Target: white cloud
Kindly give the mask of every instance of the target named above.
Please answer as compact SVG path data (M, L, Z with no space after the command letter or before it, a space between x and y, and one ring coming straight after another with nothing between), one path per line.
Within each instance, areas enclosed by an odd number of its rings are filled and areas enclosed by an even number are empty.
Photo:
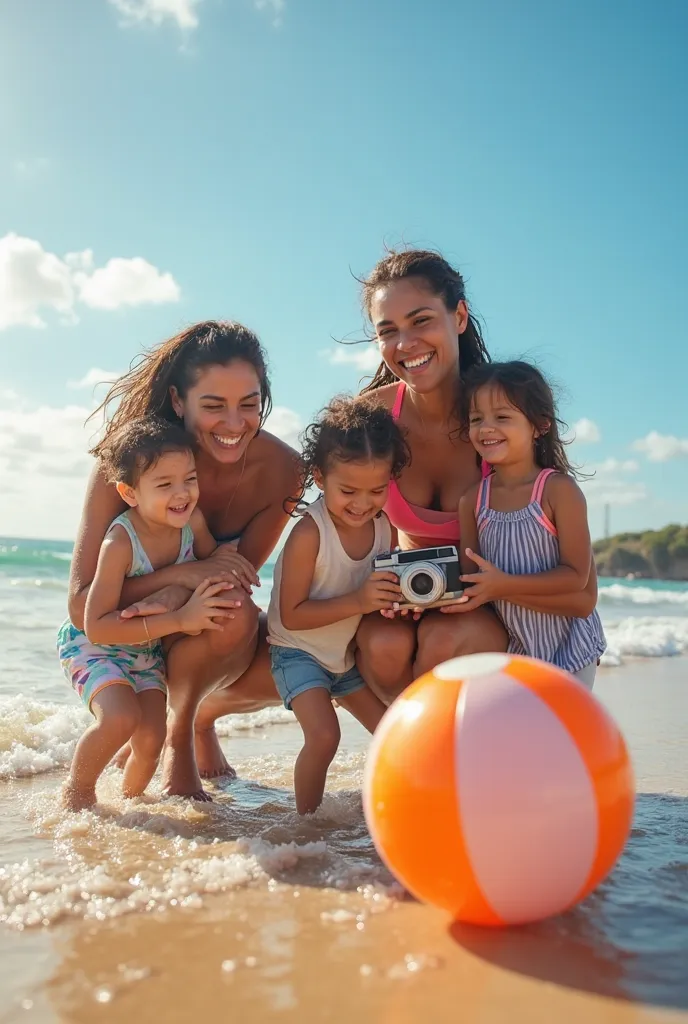
M632 448L645 454L649 461L656 462L666 462L678 458L688 457L688 440L669 435L662 435L655 431L651 431L646 437L633 442Z
M92 390L101 385L108 385L112 383L121 376L121 372L109 371L98 368L90 368L83 377L75 380L71 380L67 382L68 388L76 390L85 389Z
M283 21L283 17L286 7L286 0L254 0L254 5L257 10L265 13L270 17L274 27L280 27Z
M636 460L621 460L611 457L599 462L590 464L586 466L586 471L590 472L594 472L599 475L606 475L622 473L634 473L638 471L639 466Z
M381 361L378 347L375 341L358 345L340 345L323 353L332 365L352 365L358 370L363 371L376 370Z
M76 532L83 503L85 484L93 460L86 452L97 437L97 423L84 423L92 410L84 405L71 405L60 407L44 405L37 407L5 390L0 408L0 469L3 479L3 489L12 494L12 501L0 502L0 535L73 538Z
M643 482L632 478L639 470L639 464L634 460L610 457L599 462L585 463L582 468L583 472L596 474L589 480L582 481L581 485L590 506L602 506L607 504L617 506L628 506L647 499L647 488Z
M91 250L68 254L63 258L45 250L40 242L11 233L0 238L0 330L15 326L44 327L43 311L52 309L65 323L76 322L78 303L94 308L111 310L122 307L178 301L180 295L180 287L169 272L162 272L141 257L110 259L103 268L95 268Z
M287 407L274 406L265 424L265 428L298 451L300 450L299 436L304 427L301 417L293 410Z
M122 25L127 26L148 23L158 26L169 20L176 23L181 30L192 30L198 27L199 21L196 9L202 0L109 0L110 4L117 9L122 16Z
M79 297L82 302L92 308L111 310L126 306L135 306L143 304L160 304L179 301L180 289L170 272L161 273L157 268L141 257L135 257L130 259L111 258L104 267L93 271L90 275L82 271L77 271L74 276L79 292Z
M575 441L582 443L596 443L600 441L601 435L599 428L593 421L587 418L582 418L575 423L573 427L573 433Z
M11 500L0 502L0 536L27 536L74 539L82 510L86 483L93 461L87 452L97 439L102 420L87 421L94 407L86 401L65 406L35 405L7 389L0 384L0 469L4 493L11 496ZM270 415L266 428L299 450L298 436L304 424L296 411L277 405ZM76 384L89 383L102 371L91 370Z
M45 324L38 312L40 308L50 308L66 317L72 312L75 300L75 290L71 271L65 262L53 254L45 251L39 242L10 233L0 239L0 329L16 325L41 327Z
M648 494L645 484L639 481L631 481L614 477L610 475L601 475L588 481L584 481L580 484L590 506L601 506L606 504L627 506L645 500Z

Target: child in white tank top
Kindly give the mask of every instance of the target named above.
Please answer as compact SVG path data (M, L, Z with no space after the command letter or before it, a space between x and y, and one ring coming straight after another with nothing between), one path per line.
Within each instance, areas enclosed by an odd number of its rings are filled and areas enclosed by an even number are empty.
M304 490L314 483L322 492L292 531L276 565L268 618L268 636L274 680L286 707L293 710L304 732L304 744L295 766L295 794L298 813L313 813L322 801L328 769L338 747L341 733L332 701L333 697L372 733L387 709L366 685L355 664L355 634L363 614L392 608L401 595L395 574L371 571L374 557L392 549L392 528L383 510L391 480L399 474L409 458L404 438L389 412L372 399L336 398L307 430L304 439Z

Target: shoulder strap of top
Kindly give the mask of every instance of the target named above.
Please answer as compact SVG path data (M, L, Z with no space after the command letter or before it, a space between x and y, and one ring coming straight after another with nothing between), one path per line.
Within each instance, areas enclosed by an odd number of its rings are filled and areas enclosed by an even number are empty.
M334 528L325 504L322 493L316 500L308 505L305 510L305 514L309 515L314 521L318 528L322 538L323 533L327 532L329 525Z
M116 526L121 526L127 534L130 540L132 547L132 561L130 575L137 575L149 573L149 560L142 546L137 533L129 517L128 513L123 513L114 520L109 528L108 533Z
M374 554L388 553L391 549L392 537L390 520L384 511L373 520L374 524Z
M478 489L476 503L476 518L483 509L489 508L491 484L491 475L484 475Z
M395 421L399 419L406 387L405 381L399 381L395 398L392 409L392 416Z
M536 503L541 504L545 483L549 476L550 476L557 471L553 469L550 468L541 470L534 484L531 496L531 504Z
M182 529L180 544L180 551L177 562L180 563L195 560L194 550L194 533L190 523L187 523Z

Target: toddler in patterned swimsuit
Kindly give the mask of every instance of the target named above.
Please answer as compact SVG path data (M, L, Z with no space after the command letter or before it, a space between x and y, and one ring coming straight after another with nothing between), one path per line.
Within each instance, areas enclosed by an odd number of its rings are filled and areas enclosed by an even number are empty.
M71 811L94 805L96 782L113 755L129 740L132 751L124 770L123 791L126 798L140 795L153 777L165 738L166 714L165 668L161 638L174 633L197 633L205 629L221 629L217 622L224 614L219 596L228 585L205 580L179 611L123 620L118 611L125 578L147 574L170 564L209 557L217 546L197 505L199 495L194 456L195 441L181 427L152 418L132 422L119 431L101 458L102 469L130 509L113 521L102 544L95 576L87 597L84 632L67 620L58 633L58 653L66 677L96 719L77 744L63 796L64 804Z

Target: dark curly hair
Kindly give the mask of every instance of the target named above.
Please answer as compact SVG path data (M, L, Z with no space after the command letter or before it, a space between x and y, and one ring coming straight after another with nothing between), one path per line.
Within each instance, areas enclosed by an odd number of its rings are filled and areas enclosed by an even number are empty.
M196 439L182 427L157 417L147 417L130 423L111 434L101 446L100 461L108 482L115 483L119 482L135 487L144 473L154 466L163 455L172 452L196 452Z
M109 442L110 434L132 420L153 416L178 424L179 419L172 405L170 390L173 385L182 399L196 382L201 371L211 366L225 366L235 361L244 361L252 365L259 379L261 403L261 427L273 406L265 352L255 334L243 325L233 321L214 321L210 320L193 325L144 354L136 365L113 384L101 405L94 412L91 418L102 412L107 415L109 408L118 402L106 429L104 438L90 452L97 457Z
M372 301L376 289L391 282L412 278L421 280L434 295L441 296L448 311L455 311L460 301L466 301L465 281L459 271L453 268L440 253L430 250L407 249L401 250L390 249L382 260L378 262L367 278L359 279L362 287L362 304L369 321ZM461 378L474 366L487 363L490 359L477 318L469 309L468 322L465 331L459 336L459 373ZM381 363L370 382L360 393L371 392L384 385L395 383L397 379L385 364Z
M460 395L460 411L463 437L468 437L471 406L478 391L486 386L494 386L503 392L508 402L522 413L535 428L541 432L535 443L534 453L536 462L541 468L551 468L578 479L586 477L569 462L565 448L570 442L560 436L569 428L558 416L552 388L540 370L525 361L516 360L507 362L496 362L474 367L463 382Z
M388 410L376 399L372 397L337 396L320 412L316 420L307 427L301 436L303 469L301 499L306 491L314 482L314 471L325 476L334 461L355 462L390 459L391 463L391 476L397 478L410 460L410 453L402 431Z

